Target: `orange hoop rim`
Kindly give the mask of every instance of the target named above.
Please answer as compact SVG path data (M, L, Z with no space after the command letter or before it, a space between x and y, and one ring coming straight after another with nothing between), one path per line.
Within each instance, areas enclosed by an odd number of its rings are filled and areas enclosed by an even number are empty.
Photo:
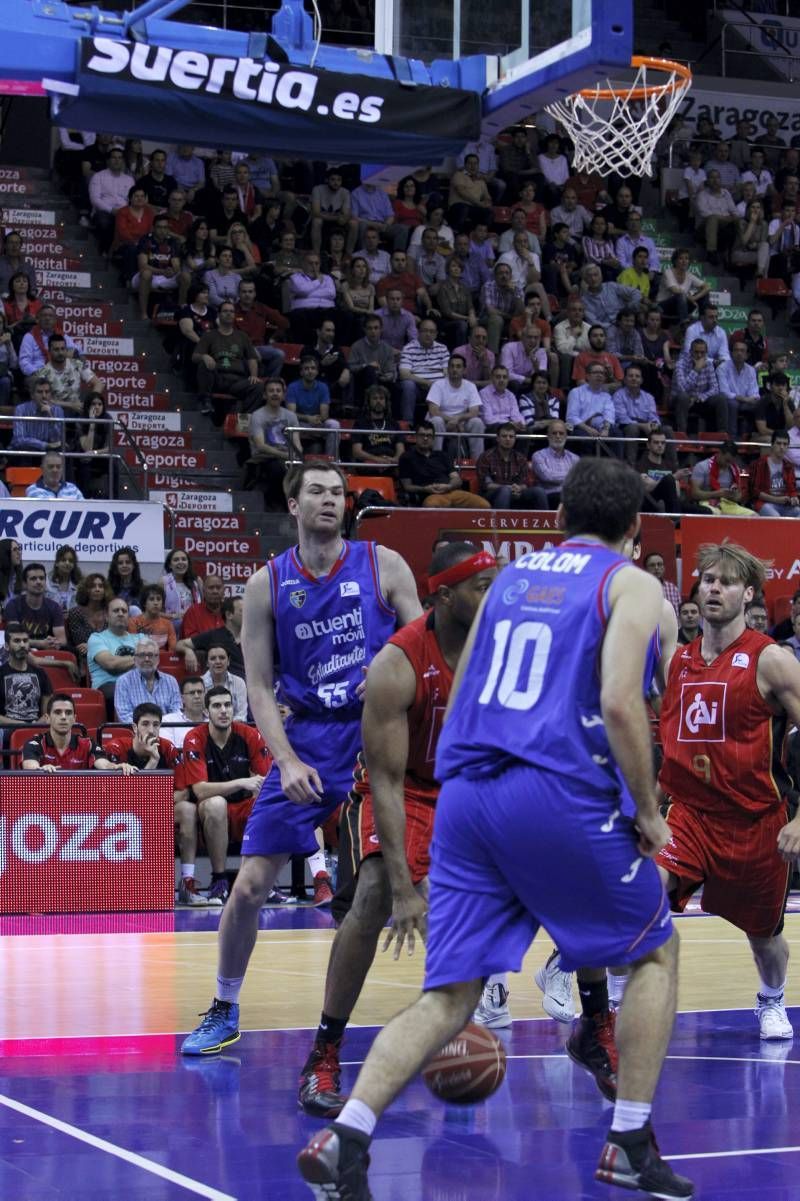
M633 56L631 60L631 68L646 67L668 73L677 77L658 84L651 84L631 89L624 87L588 88L580 89L576 94L586 99L601 100L627 99L640 100L656 95L661 96L669 92L675 92L691 83L692 75L690 68L676 61L648 56Z

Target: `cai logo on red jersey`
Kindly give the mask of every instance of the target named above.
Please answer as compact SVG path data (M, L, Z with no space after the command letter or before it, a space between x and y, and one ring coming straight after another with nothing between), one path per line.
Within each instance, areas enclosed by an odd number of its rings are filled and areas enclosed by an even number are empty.
M685 742L725 742L725 713L726 683L722 682L705 681L701 683L683 683L681 690L681 714L678 741Z

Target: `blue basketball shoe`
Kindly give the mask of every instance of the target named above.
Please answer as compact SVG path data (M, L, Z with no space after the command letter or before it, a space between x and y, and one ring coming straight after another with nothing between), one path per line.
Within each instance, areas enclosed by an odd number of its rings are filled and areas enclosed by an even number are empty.
M215 998L210 1008L203 1016L202 1022L183 1042L180 1049L182 1055L209 1055L216 1054L240 1039L239 1022L239 1007L237 1003L220 1001Z

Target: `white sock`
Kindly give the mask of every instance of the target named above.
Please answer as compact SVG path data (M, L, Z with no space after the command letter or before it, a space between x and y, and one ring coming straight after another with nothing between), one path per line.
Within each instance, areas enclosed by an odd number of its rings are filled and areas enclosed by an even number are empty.
M607 971L607 981L608 993L610 1002L618 1006L622 1003L628 979L628 975L614 975L609 971Z
M218 976L217 980L216 999L237 1004L244 977L236 978L225 978Z
M363 1133L368 1137L372 1137L377 1121L377 1117L367 1105L357 1099L350 1099L345 1104L340 1114L335 1120L337 1125L344 1125Z
M308 857L309 868L311 873L312 879L321 872L327 873L327 868L324 851L320 850Z
M485 987L489 988L494 985L499 984L503 986L507 991L508 985L508 973L506 972L494 974L488 977L486 981Z
M645 1125L651 1114L651 1104L645 1103L616 1100L611 1127L612 1132L622 1133L639 1129Z
M189 864L181 863L181 879L194 878L195 870L195 864Z
M759 995L765 999L782 998L784 993L786 980L780 986L776 987L769 986L762 981L760 982Z

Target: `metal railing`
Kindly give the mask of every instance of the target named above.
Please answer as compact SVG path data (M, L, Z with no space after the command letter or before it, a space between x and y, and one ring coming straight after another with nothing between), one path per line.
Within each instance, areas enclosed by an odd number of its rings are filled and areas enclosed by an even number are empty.
M12 413L0 415L0 427L19 424L40 426L43 422L59 426L61 430L60 445L49 445L44 449L37 447L14 448L13 444L0 452L7 458L29 460L36 455L43 456L49 450L56 451L68 460L106 460L108 469L108 497L113 499L115 490L115 462L117 478L121 482L124 473L128 484L134 487L139 499L147 500L149 493L149 462L124 423L117 418L95 418L79 417L69 414L59 417L43 415L21 417ZM90 452L67 450L66 425L83 426L101 425L108 428L108 449ZM113 433L119 434L122 445L133 450L141 476L141 487L137 484L130 466L125 457L113 449Z
M755 21L725 21L722 26L720 42L721 54L721 72L723 77L727 77L727 55L754 57L765 61L778 59L781 65L774 68L789 82L793 82L800 77L800 57L792 53L768 27ZM759 34L769 42L769 49L752 48L752 40L748 39L751 48L740 46L732 46L728 44L731 30L746 30L749 35Z

